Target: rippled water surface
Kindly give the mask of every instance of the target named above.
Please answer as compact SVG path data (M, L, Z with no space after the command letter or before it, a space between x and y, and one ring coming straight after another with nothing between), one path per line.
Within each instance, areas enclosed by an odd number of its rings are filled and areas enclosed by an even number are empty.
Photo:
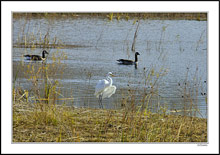
M98 80L105 78L107 73L111 71L117 76L113 78L113 83L117 88L116 93L110 98L103 99L103 104L105 108L109 108L116 109L121 107L122 100L132 94L135 96L135 103L138 104L142 102L144 91L149 94L152 89L152 85L158 77L155 93L157 93L158 98L152 98L152 107L167 106L170 111L181 109L185 106L192 105L198 107L200 112L196 113L198 117L207 117L206 113L207 105L206 101L207 93L207 21L167 20L141 20L137 34L135 46L135 51L140 52L138 67L130 66L118 65L116 60L123 58L134 60L134 52L130 51L137 25L133 20L107 21L109 20L91 18L91 19L84 18L82 19L76 19L54 20L50 21L46 19L30 19L27 21L24 19L18 19L13 21L13 45L17 44L19 36L23 33L31 35L32 34L37 38L49 32L51 38L56 38L66 45L79 45L79 47L62 49L54 48L46 49L49 53L47 60L47 64L53 64L53 56L57 51L65 53L67 59L61 60L61 65L65 65L62 69L62 74L58 72L48 79L58 80L60 84L59 87L63 98L74 98L74 100L68 100L64 103L78 107L84 106L94 108L99 108L98 99L94 97L95 86ZM29 62L23 59L22 55L27 54L37 54L41 55L42 48L31 49L31 48L16 48L13 48L13 76L17 75L16 85L31 91L33 84L27 78L21 69L30 63L35 66L41 66L42 62ZM186 97L186 88L192 92L190 97ZM147 76L150 71L154 72L150 78L146 83ZM63 103L60 99L57 104ZM161 75L162 71L167 74ZM25 28L22 27L26 23Z

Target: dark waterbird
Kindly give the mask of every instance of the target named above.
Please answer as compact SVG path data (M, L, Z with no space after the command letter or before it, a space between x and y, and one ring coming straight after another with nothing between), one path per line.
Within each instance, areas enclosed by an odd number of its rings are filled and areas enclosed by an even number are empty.
M116 60L120 63L118 64L127 65L137 65L138 61L138 55L140 55L137 51L135 54L135 61L131 60L123 59Z
M42 57L38 55L31 55L27 54L29 55L24 55L24 57L28 60L38 61L45 60L46 59L45 54L50 54L45 50L43 50L42 53Z

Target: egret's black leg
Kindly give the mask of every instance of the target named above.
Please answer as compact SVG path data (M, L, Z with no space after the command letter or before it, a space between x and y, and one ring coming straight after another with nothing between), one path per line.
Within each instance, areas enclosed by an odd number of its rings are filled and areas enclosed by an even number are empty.
M100 101L101 103L100 99L101 95L99 95L99 108L101 108L101 106Z
M103 110L102 98L103 95L98 96L100 97L100 105L102 106L100 106Z
M102 99L102 95L99 95L99 104L100 108L102 108L103 110Z

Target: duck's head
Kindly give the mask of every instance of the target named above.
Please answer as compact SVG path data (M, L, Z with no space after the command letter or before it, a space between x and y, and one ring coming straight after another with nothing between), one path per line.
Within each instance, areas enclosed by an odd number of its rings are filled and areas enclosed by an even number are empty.
M43 53L50 54L45 50L43 50Z
M135 55L140 55L139 52L136 52Z

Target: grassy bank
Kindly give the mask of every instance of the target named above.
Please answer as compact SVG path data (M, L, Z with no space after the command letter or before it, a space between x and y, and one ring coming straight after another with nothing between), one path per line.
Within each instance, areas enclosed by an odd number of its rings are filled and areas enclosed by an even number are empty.
M207 142L207 120L205 119L192 117L161 114L154 114L148 111L137 111L129 110L125 108L121 110L113 110L91 109L69 107L50 104L46 104L40 103L32 104L25 102L13 102L13 142Z
M102 18L111 20L114 19L120 20L121 19L126 19L124 20L139 18L141 19L164 20L207 20L207 13L201 12L192 13L176 12L155 12L143 13L145 12L139 13L119 12L102 12L104 13L99 12L87 13L88 12L83 13L79 13L75 12L71 13L72 12L67 13L63 13L57 12L51 13L47 12L27 13L22 12L20 13L16 12L14 13L13 14L13 18L24 18L22 17L29 18L75 18Z

